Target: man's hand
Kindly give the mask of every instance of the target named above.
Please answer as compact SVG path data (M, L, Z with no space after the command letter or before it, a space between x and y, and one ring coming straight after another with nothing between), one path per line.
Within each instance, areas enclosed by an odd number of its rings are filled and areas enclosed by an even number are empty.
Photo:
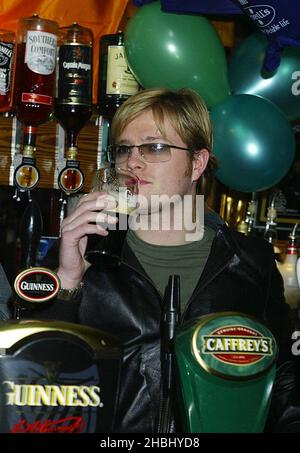
M61 237L61 242L59 256L59 267L57 273L61 281L62 288L71 289L78 286L90 264L85 260L84 256L87 244L88 234L95 234L105 236L109 234L106 229L109 224L115 224L118 219L114 216L110 216L102 210L115 208L117 203L112 200L110 196L102 192L94 192L83 196L72 214L65 218L62 224ZM106 224L106 228L102 225Z

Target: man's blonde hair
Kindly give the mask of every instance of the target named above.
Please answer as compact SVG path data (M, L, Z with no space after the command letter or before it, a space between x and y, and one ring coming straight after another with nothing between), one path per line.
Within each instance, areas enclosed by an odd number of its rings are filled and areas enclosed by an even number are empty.
M212 175L216 167L216 157L211 153L212 145L212 129L208 111L204 102L198 94L190 89L171 90L162 88L152 89L143 90L128 98L124 103L117 111L113 119L111 127L111 144L117 143L119 138L126 126L140 114L145 111L151 109L155 122L160 133L165 137L164 122L166 116L176 132L187 146L195 151L191 155L191 160L197 152L204 148L208 150L210 155L209 161L203 177L206 181L211 180ZM199 185L203 187L203 182L199 181Z

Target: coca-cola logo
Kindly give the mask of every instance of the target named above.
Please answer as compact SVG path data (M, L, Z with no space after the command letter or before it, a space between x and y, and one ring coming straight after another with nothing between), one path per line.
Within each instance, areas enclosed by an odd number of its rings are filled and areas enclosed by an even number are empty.
M16 292L20 298L26 301L33 302L45 302L55 297L58 292L60 287L60 283L59 279L56 274L52 271L48 269L40 267L36 267L34 268L30 268L23 271L17 276L15 280L14 287Z

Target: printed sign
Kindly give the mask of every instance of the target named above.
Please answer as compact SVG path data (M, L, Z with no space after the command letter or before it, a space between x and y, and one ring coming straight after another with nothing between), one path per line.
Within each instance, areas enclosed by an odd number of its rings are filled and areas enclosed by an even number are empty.
M58 292L60 288L60 283L59 279L56 274L52 271L48 269L41 267L34 267L25 270L20 273L16 278L14 283L14 287L16 292L20 298L26 301L31 302L45 302L55 297Z
M208 371L226 378L249 378L257 376L269 368L273 363L277 354L277 349L275 339L267 327L246 315L225 314L217 314L200 323L196 329L193 336L193 352L198 363Z

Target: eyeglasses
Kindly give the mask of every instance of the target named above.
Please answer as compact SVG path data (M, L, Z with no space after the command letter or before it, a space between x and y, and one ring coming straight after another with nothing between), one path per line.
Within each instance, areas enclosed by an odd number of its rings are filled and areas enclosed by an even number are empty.
M111 145L106 148L108 161L112 163L119 163L126 162L129 158L132 153L132 149L136 147L140 155L145 162L151 163L162 162L168 162L171 158L171 148L189 151L194 151L190 148L185 148L173 145L168 144L156 143L146 143L148 144L134 145Z

